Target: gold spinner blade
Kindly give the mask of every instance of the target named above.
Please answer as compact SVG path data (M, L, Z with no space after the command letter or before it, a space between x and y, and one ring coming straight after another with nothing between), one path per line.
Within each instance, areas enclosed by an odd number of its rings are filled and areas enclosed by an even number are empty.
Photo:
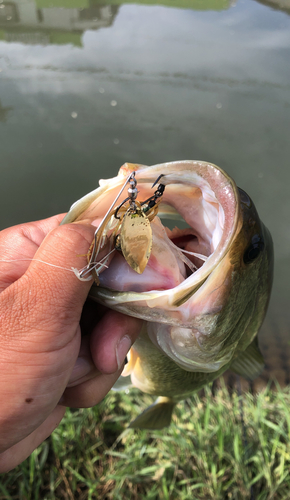
M142 274L147 264L150 257L152 246L152 231L149 219L147 217L140 208L136 208L134 211L130 210L124 215L120 232L120 243L122 252L124 257L131 268L138 273Z

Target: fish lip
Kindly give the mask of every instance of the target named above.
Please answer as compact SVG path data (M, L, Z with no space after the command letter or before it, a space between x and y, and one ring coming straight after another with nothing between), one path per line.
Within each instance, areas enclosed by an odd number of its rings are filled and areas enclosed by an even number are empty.
M223 235L227 234L226 240L222 237L216 249L208 258L201 268L200 268L180 284L173 288L162 291L155 290L144 292L112 291L104 287L98 287L97 295L100 297L111 295L111 300L121 303L139 302L146 301L147 306L152 307L156 306L156 300L166 300L168 307L178 307L187 300L201 288L206 286L206 281L209 276L218 265L226 256L230 248L231 244L240 228L242 223L240 219L240 198L237 186L233 179L219 167L211 163L200 161L185 160L158 164L151 167L146 167L136 171L136 178L139 183L148 183L156 181L156 176L169 169L169 173L166 172L162 180L165 185L175 183L186 184L186 178L185 170L188 176L188 183L192 182L192 177L194 174L208 184L217 197L218 202L227 209L231 206L233 217L231 224L228 223ZM109 185L115 178L110 180L101 182L102 188Z

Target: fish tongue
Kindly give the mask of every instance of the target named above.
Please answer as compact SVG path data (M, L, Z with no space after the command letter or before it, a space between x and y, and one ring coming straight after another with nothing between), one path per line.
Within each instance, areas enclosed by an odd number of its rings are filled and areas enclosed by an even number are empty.
M143 273L141 274L136 273L128 264L120 253L117 253L110 264L109 268L104 271L99 277L100 285L103 287L109 288L120 291L131 291L140 292L154 290L162 290L174 287L177 283L173 276L169 274L168 269L162 265L158 266L151 257Z
M153 240L152 250L150 258L146 267L142 274L136 273L127 263L121 253L116 252L108 268L100 274L99 278L101 286L120 291L130 291L141 292L153 290L164 290L173 288L181 283L186 277L186 271L184 263L180 259L178 248L176 250L168 238L164 229L157 216L151 224L152 228Z

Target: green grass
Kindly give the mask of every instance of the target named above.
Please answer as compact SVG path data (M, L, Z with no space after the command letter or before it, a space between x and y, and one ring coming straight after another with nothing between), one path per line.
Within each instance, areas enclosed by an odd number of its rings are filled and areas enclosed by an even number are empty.
M167 430L151 432L125 429L131 419L137 416L139 410L152 402L152 398L133 390L128 393L110 393L100 405L92 409L68 411L59 428L22 464L8 474L2 474L0 482L0 499L42 500L51 499L104 499L197 500L254 499L290 499L290 389L272 391L268 388L256 396L247 393L239 396L234 392L231 396L224 385L213 397L209 387L202 396L194 395L177 406L171 426Z

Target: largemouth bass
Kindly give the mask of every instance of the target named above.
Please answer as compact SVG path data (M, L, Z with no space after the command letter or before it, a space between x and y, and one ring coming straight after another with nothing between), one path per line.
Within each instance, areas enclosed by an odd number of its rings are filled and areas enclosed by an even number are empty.
M129 353L129 361L122 374L143 392L159 396L157 401L132 422L131 427L157 429L169 425L174 404L219 376L228 368L252 380L263 370L263 359L258 347L257 334L265 315L270 295L273 271L273 246L270 233L260 220L252 200L223 170L212 164L199 161L181 161L155 165L150 167L133 164L123 164L116 178L100 181L100 187L82 198L74 204L62 222L87 221L98 227L89 257L88 267L79 274L82 279L93 272L96 282L89 293L93 299L121 312L144 320L142 331ZM165 227L170 218L180 226L172 229ZM180 227L181 220L185 229Z

